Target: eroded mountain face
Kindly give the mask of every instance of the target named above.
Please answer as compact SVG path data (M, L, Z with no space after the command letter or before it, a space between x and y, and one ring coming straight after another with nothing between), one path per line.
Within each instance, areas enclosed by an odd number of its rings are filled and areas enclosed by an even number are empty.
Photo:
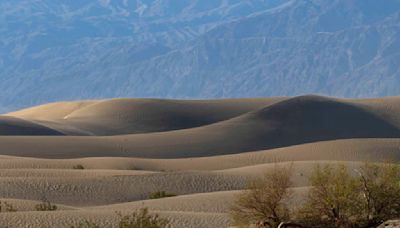
M293 95L305 93L321 93L331 95L357 97L395 95L399 93L400 39L400 0L379 1L375 0L348 1L344 0L290 0L256 0L252 1L234 0L177 0L65 1L57 0L17 1L5 0L0 2L0 91L0 107L5 110L47 102L61 100L128 96L149 97L178 97L182 98Z

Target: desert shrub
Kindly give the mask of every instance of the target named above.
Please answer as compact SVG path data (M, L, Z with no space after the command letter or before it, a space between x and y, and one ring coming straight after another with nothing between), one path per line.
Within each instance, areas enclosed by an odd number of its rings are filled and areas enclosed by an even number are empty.
M73 165L73 169L85 169L83 165L79 164L78 164L74 166Z
M156 199L168 197L172 197L176 196L175 194L164 192L166 191L156 191L158 192L154 192L150 194L149 195L149 199Z
M69 228L100 228L100 226L94 223L87 220L81 222L76 226L72 226Z
M35 210L38 211L53 211L57 210L57 206L50 203L50 201L49 201L45 199L46 200L42 200L42 202L36 205L35 206Z
M166 228L170 227L168 220L164 218L160 218L157 214L151 216L147 208L142 208L128 215L123 215L117 212L117 215L120 217L117 228ZM95 223L86 220L81 222L76 226L70 226L70 228L101 228L101 226Z
M378 225L387 220L400 217L400 169L399 165L390 163L380 164L370 164L366 163L360 170L357 170L361 182L363 187L363 194L365 202L365 214L366 226L370 227Z
M387 163L383 164L371 164L367 163L359 169L354 169L357 175L350 175L350 171L345 166L317 166L310 177L310 182L312 186L306 198L304 206L298 213L298 221L309 227L375 227L385 221L391 219L400 217L400 167L396 164Z
M309 191L303 208L300 209L298 217L302 224L306 225L308 227L356 227L363 215L364 203L362 192L362 187L358 179L350 175L347 168L344 166L333 167L328 165L322 167L318 165L315 168L309 179L312 187Z
M289 188L292 186L291 177L292 171L291 167L281 167L275 166L273 170L266 173L263 177L252 180L248 183L248 188L237 196L237 198L231 209L231 213L235 226L244 227L251 224L265 225L269 225L269 227L277 227L280 223L289 221L290 219L289 210L286 202L291 198L292 193Z
M168 220L164 218L160 218L159 215L155 214L156 215L150 215L148 210L147 208L143 208L137 211L136 211L129 215L121 215L119 212L118 214L120 217L120 221L118 225L118 228L165 228L169 227L169 222Z
M13 205L5 201L0 201L0 212L14 212L18 211L13 207Z

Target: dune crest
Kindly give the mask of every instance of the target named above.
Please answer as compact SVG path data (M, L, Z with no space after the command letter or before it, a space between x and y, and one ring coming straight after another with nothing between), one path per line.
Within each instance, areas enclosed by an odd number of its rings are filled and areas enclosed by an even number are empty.
M43 225L59 227L67 227L89 218L100 225L109 226L115 225L117 220L116 209L126 214L145 206L153 212L171 220L175 227L227 227L230 223L229 208L237 193L244 189L249 179L260 176L277 165L282 166L292 165L294 172L293 178L294 204L300 203L309 187L308 178L315 164L342 164L354 169L366 162L400 161L400 97L369 99L343 99L309 95L307 96L247 99L203 100L120 99L76 102L61 102L38 106L0 116L0 200L12 204L19 212L0 213L0 226L19 227L39 227ZM44 198L59 207L58 211L47 212L35 211L34 207ZM162 190L176 197L149 199L150 194Z

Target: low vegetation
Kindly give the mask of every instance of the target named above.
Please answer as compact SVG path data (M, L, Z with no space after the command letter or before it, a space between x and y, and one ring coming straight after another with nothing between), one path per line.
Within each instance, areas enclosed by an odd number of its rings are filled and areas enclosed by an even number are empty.
M169 228L170 224L168 220L164 218L159 217L157 214L151 215L146 207L136 211L131 214L127 215L123 215L120 213L116 213L119 217L119 221L117 227L120 228ZM71 228L101 228L101 226L94 223L88 221L80 222L77 226L71 226Z
M150 194L149 195L149 199L157 199L161 198L172 197L176 196L176 194L170 193L168 193L164 191L156 191L158 192L154 192Z
M42 200L42 202L36 205L35 206L35 210L38 211L53 211L57 210L57 206L51 203L47 200L46 199Z
M375 227L385 221L400 217L400 167L396 164L387 163L383 164L366 164L360 168L350 170L345 166L316 165L309 179L311 187L307 194L301 207L289 209L288 201L291 195L290 188L291 169L275 167L273 171L268 173L264 178L251 181L248 189L238 196L232 210L232 216L236 225L244 227L253 223L263 227L302 227L350 228L356 227L360 228Z
M100 226L94 223L87 220L86 220L82 222L81 222L76 226L72 226L69 228L101 228Z
M18 211L13 207L13 205L5 201L0 201L0 213L3 212L14 212Z
M73 169L85 169L83 165L79 164L78 164L74 166L73 165Z
M248 185L248 190L240 194L237 199L234 206L232 208L232 213L235 225L244 226L247 224L267 225L271 227L277 227L281 222L289 220L289 211L287 203L288 199L291 197L292 193L289 188L292 184L290 179L291 175L291 169L282 167L275 167L274 171L266 173L264 177L251 180Z
M123 215L119 213L120 219L118 226L120 228L165 228L169 227L169 222L168 220L164 218L160 218L158 214L152 215L150 215L148 210L147 208L143 208L137 211L136 211L129 215Z

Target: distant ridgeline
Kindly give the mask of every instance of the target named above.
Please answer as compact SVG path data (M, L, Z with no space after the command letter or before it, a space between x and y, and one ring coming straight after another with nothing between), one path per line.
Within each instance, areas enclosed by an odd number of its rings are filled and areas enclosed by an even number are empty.
M58 0L28 1L1 0L0 5L0 107L10 110L52 101L120 97L209 98L290 95L313 93L350 97L371 97L400 94L400 27L400 0L377 1L373 0L255 0L251 1L233 0L204 0L170 1L166 0L86 1L64 1Z

